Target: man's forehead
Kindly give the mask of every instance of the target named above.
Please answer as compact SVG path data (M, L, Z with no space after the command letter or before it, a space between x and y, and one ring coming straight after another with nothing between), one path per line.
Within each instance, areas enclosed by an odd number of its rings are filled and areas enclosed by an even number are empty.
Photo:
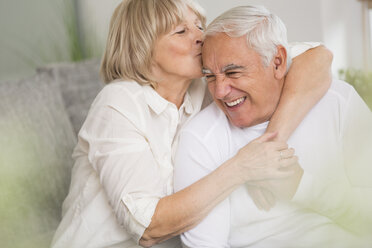
M223 72L234 69L239 69L244 68L243 64L247 61L242 61L242 58L239 56L243 49L249 47L246 47L246 37L231 37L224 33L218 33L214 35L207 36L204 42L203 49L203 71L218 70L219 72Z
M229 46L232 48L237 48L236 45L242 45L242 43L247 44L249 44L245 41L247 41L246 35L245 35L238 37L231 36L226 33L216 33L214 34L206 35L204 38L204 43L203 48L207 47L209 48L224 47Z

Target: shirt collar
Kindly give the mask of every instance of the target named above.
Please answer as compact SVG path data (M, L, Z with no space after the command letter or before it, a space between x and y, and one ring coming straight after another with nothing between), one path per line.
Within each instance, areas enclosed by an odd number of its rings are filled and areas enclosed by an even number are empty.
M255 126L247 127L243 128L244 130L248 132L251 131L265 131L269 123L269 121L265 121L265 122L254 125Z
M144 88L144 93L145 99L150 108L158 115L162 113L166 108L169 103L169 102L159 95L150 85L143 86Z
M185 111L185 113L189 114L189 115L193 113L194 111L194 110L189 92L186 92L184 99L184 101L182 105L181 104L181 108L184 107Z
M144 87L144 91L145 99L150 108L158 115L162 113L167 107L170 102L169 102L158 94L151 86L147 85L145 86ZM184 108L185 113L189 114L193 114L194 110L189 92L186 92L184 99L184 101L180 108L180 109Z

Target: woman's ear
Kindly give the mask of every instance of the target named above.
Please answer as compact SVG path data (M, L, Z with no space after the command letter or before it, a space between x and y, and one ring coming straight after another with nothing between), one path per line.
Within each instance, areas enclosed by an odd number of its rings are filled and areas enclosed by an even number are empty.
M284 46L278 45L277 48L277 52L274 58L273 57L274 69L274 77L279 80L285 77L287 70L287 52Z

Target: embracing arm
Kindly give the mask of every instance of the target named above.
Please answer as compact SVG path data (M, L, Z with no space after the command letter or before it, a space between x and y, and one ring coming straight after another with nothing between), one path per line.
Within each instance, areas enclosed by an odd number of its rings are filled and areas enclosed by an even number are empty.
M105 101L107 95L121 96L123 92L118 90L114 87L107 87L103 92L98 100L98 104L92 106L86 122L79 134L79 138L84 140L89 144L88 158L99 179L111 208L107 213L114 213L117 221L133 239L137 243L147 247L166 240L183 232L196 225L215 206L239 185L252 179L263 179L287 177L291 172L283 172L280 168L293 164L293 159L278 160L279 151L287 152L287 145L283 142L264 142L273 138L276 134L268 134L242 148L237 155L224 163L215 171L203 179L199 178L184 187L185 189L173 195L168 196L170 192L168 187L169 177L163 168L168 165L160 166L147 139L139 127L127 118L118 110L121 106L110 106L99 104L102 97Z
M331 81L331 65L333 56L331 52L323 46L318 46L303 52L307 47L316 45L312 43L300 43L292 47L291 54L302 52L292 60L292 64L286 77L283 90L279 104L268 125L266 132L278 132L277 140L287 141L291 135L314 105L322 98L329 88ZM292 180L288 180L282 181L280 185L276 185L277 192L285 193L286 198L290 198L297 188L299 179L301 179L302 173L297 166L296 173L292 176ZM261 205L266 205L266 211L275 205L275 200L269 200L272 196L272 191L268 192L262 191L262 188L255 188L249 187L250 195L257 205L256 200L261 198ZM259 192L258 196L251 193L253 189ZM289 182L285 186L283 182ZM278 199L278 193L274 196Z
M251 179L276 178L289 176L292 172L288 171L284 172L280 170L280 166L285 167L294 163L294 158L278 161L277 157L278 151L286 148L286 144L279 142L274 142L264 143L275 135L267 134L252 142L240 150L237 155L223 164L213 171L205 170L204 166L195 166L192 159L183 147L187 147L191 144L183 145L182 138L180 143L177 158L182 163L175 172L175 183L179 185L175 189L183 189L178 192L160 199L150 224L139 241L141 245L147 247L163 241L189 230L199 224L201 220L205 218L210 211L230 194L235 189L240 185ZM271 162L266 164L266 161L276 161L275 163ZM244 164L245 168L240 166Z
M282 95L277 109L272 117L266 132L278 131L277 140L287 140L303 119L313 106L322 98L329 88L331 81L331 66L333 55L328 49L323 46L318 46L307 51L294 58L289 71L286 77Z
M228 169L229 165L231 165L232 161L228 161L210 174L186 188L178 192L160 199L150 224L140 240L140 246L149 247L155 244L166 240L189 230L197 225L212 209L215 206L229 195L239 184L234 179L235 178L233 171Z

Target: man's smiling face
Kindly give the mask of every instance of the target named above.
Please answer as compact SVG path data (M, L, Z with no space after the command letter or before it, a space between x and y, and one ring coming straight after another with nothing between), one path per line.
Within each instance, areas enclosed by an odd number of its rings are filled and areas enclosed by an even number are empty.
M232 124L239 127L249 127L269 120L274 112L279 101L283 84L283 80L275 78L274 74L275 68L273 61L266 67L263 65L261 57L257 52L248 46L245 36L236 38L230 37L224 33L219 33L215 35L207 37L204 43L202 51L203 65L203 72L208 82L208 88L216 103L224 112Z

